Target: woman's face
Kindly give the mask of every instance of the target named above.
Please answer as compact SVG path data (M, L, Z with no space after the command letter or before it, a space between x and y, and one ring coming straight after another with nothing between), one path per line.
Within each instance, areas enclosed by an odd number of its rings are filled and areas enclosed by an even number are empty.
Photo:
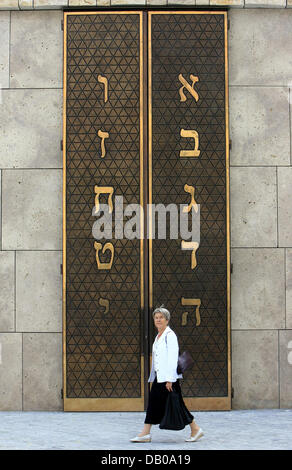
M168 320L166 320L166 319L162 313L158 312L154 315L154 321L155 327L159 330L157 331L162 331L166 328L168 324Z

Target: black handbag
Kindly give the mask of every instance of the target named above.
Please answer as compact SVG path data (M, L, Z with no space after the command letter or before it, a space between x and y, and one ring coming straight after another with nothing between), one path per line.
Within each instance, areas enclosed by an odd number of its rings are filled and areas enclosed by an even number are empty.
M179 355L178 359L177 372L178 374L182 374L185 370L189 368L193 365L194 361L189 352L188 351L184 351L183 353ZM167 343L167 334L165 337L166 345Z
M179 354L178 361L177 372L178 374L182 374L185 370L189 368L193 365L194 361L189 352L188 351L184 351L180 356Z
M176 430L180 430L185 429L186 423L190 423L190 419L186 412L185 408L183 407L178 393L174 390L170 392L169 391L166 403L165 413L163 418L159 426L160 429Z

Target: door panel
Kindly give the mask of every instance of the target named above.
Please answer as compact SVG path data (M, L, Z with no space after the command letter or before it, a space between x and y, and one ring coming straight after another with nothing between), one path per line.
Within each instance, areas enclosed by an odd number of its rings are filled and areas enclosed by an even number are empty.
M163 304L171 311L171 325L178 335L181 351L189 350L196 361L194 365L185 375L182 385L183 394L191 409L230 409L230 365L229 242L228 172L227 67L226 13L188 12L150 12L148 25L149 45L149 146L150 177L149 186L150 204L188 204L192 201L197 211L200 205L200 247L186 241L179 233L178 239L155 239L150 241L150 308Z
M93 225L99 219L94 215L100 204L109 204L112 208L112 216L117 214L116 196L122 196L124 205L134 203L143 205L143 160L142 29L142 12L84 13L65 13L64 30L65 71L64 80L65 99L64 134L64 303L64 410L144 410L144 367L142 349L144 287L143 282L143 240L129 240L120 235L120 240L115 236L117 225L113 224L113 236L106 240L95 240L92 233Z

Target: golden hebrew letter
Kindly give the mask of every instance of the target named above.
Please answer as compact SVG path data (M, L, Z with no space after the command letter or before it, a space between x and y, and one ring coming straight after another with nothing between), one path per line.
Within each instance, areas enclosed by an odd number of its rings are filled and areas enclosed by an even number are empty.
M103 307L105 307L105 311L104 314L106 314L109 310L109 300L107 299L99 298L99 304Z
M106 153L104 140L109 137L109 133L101 131L102 130L98 130L98 137L102 138L101 139L101 148L102 152L101 156L102 158L104 157Z
M192 81L192 86L186 81L182 74L180 74L179 77L178 77L183 86L179 89L180 99L181 97L180 101L183 102L187 99L183 91L185 87L189 92L193 97L194 97L197 102L199 98L199 97L197 92L194 89L194 87L195 83L199 81L199 79L198 77L191 74L190 77L190 78Z
M103 75L98 75L98 82L103 83L104 85L104 98L105 104L108 100L108 80L107 78L102 76Z
M182 326L186 326L187 324L187 320L188 312L184 312L182 315Z
M193 205L196 213L198 212L198 206L196 202L194 197L195 189L193 186L190 186L186 184L185 183L184 188L185 192L187 192L191 194L191 201L188 207L184 207L183 209L183 213L190 212L192 208Z
M95 213L98 213L99 209L99 196L100 194L109 193L108 199L109 209L109 213L112 213L113 209L112 197L114 189L112 188L114 187L100 187L96 185L95 184L94 190L96 194L95 199Z
M199 244L200 243L194 242L187 242L183 240L181 242L181 248L187 250L192 250L191 263L191 269L193 269L197 266L196 253L197 248L198 250Z
M194 130L189 130L181 129L181 131L180 133L181 137L187 137L194 138L195 142L195 146L194 150L184 150L180 151L180 157L198 157L200 154L200 150L198 150L199 143L199 139L198 132Z
M111 242L107 242L104 246L102 250L102 253L104 253L108 248L111 252L111 258L110 262L106 263L101 263L99 259L99 251L102 247L102 244L98 242L94 242L94 247L96 250L96 258L98 269L111 269L112 264L114 256L114 248Z
M200 313L199 309L200 309L201 304L201 300L199 299L185 299L183 296L181 299L181 304L183 305L196 306L196 313L195 311L196 317L196 326L199 326L201 322ZM187 317L188 312L184 312L183 317L183 319Z

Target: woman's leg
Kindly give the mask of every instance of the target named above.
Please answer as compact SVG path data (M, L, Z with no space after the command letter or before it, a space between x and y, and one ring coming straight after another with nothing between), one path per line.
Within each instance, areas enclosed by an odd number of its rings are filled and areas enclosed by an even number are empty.
M189 423L191 430L191 437L195 436L198 431L200 428L196 423L194 418L193 418L193 416L189 411L186 406L183 399L181 389L179 380L176 380L178 381L173 384L175 389L178 393L179 394L182 406L187 414L189 418L189 419L193 419L190 424Z
M196 424L194 418L191 424L190 422L191 433L191 437L194 437L195 435L198 431L200 429L198 425Z
M144 426L144 427L140 434L138 434L138 437L141 437L150 433L150 431L152 424L145 423Z

